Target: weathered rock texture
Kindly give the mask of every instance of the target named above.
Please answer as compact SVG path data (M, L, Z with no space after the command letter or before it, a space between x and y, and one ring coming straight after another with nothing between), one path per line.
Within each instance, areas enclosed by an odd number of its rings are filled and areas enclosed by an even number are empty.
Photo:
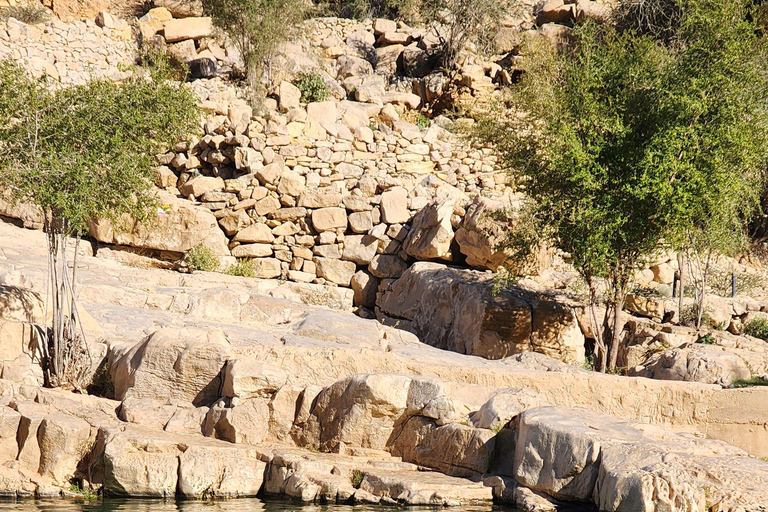
M553 503L543 495L594 502L605 510L660 510L674 502L701 511L706 499L726 510L761 510L768 464L746 457L746 451L765 456L765 389L723 389L714 385L599 375L533 352L493 361L439 350L421 343L414 335L345 313L289 300L318 287L206 274L182 275L161 270L129 268L84 254L81 259L81 299L92 318L99 322L108 348L110 384L101 389L121 401L41 388L33 352L25 352L39 304L23 288L44 292L46 257L42 234L0 224L0 281L4 296L0 327L10 326L11 337L0 336L4 354L32 354L26 365L6 361L0 383L0 452L10 463L2 467L4 495L51 494L68 487L73 476L114 496L237 497L265 493L312 501L453 505L498 501L550 511ZM703 435L731 440L745 449L706 439ZM6 368L21 379L6 379ZM20 307L17 297L31 298ZM301 447L330 452L316 454Z
M510 355L530 351L540 352L571 363L580 363L584 358L584 338L572 309L557 299L538 298L522 289L495 291L493 275L453 268L434 263L419 262L410 267L400 279L388 285L378 303L378 310L382 316L398 319L395 324L414 333L423 341L431 345L465 354L476 355L492 359L501 359Z

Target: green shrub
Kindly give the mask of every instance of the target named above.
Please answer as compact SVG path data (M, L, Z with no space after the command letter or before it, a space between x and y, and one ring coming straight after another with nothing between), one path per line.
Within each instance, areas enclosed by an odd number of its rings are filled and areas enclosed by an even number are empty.
M351 477L351 482L353 486L355 489L359 489L365 476L363 472L358 470L354 470Z
M161 80L186 81L189 74L189 69L186 63L163 49L150 45L143 45L140 50L136 62L139 67L145 69L156 81Z
M729 269L715 268L711 268L708 282L709 286L714 294L723 297L730 297L732 292L732 273ZM737 295L751 295L754 291L763 289L766 284L765 280L760 276L756 274L747 272L736 272L736 289Z
M416 120L416 123L420 130L424 130L430 127L430 119L422 114L419 114Z
M224 273L229 275L243 277L256 278L256 268L252 259L244 258L238 258L236 264L228 267L224 270Z
M44 8L36 2L28 2L23 4L0 9L0 21L6 21L12 17L24 23L32 25L42 23L48 20L50 16L48 10Z
M760 377L753 377L747 380L738 380L734 381L731 385L732 388L741 388L759 386L768 386L768 381Z
M219 262L211 250L203 244L201 243L185 253L184 260L191 270L206 271L212 272L218 270L219 266Z
M322 76L317 73L310 72L308 73L300 72L295 83L296 87L301 91L301 101L305 103L324 101L330 97L330 91Z
M711 334L706 334L698 339L697 343L701 344L710 345L714 345L716 340L714 338Z
M768 320L762 318L758 318L750 321L745 324L744 329L744 334L758 338L763 340L768 341Z

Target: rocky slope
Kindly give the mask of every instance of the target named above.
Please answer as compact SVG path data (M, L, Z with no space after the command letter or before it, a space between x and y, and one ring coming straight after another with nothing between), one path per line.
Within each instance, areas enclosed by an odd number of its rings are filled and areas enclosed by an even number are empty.
M447 352L422 344L414 335L348 314L349 297L336 296L335 309L308 304L323 296L332 305L337 288L198 273L187 275L163 270L133 268L84 254L80 269L82 310L93 342L94 370L103 369L101 387L112 399L41 388L33 322L41 322L45 278L43 234L2 224L0 228L0 342L3 346L2 395L3 494L57 494L74 476L115 496L244 496L261 492L314 500L453 505L494 499L538 510L552 510L552 499L593 501L605 510L661 510L666 505L688 510L764 510L768 465L746 454L760 454L766 444L758 431L764 414L764 390L723 390L719 386L594 374L535 353L493 360ZM743 449L717 441L735 433Z

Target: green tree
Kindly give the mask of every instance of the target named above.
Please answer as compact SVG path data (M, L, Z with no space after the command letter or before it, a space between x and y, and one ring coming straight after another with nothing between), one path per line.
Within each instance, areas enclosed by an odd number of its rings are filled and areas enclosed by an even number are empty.
M49 385L82 385L83 372L89 368L90 352L79 322L75 300L76 294L77 246L89 220L100 218L119 220L124 213L140 220L149 220L154 200L152 189L152 155L189 134L196 125L198 114L193 93L181 84L165 81L167 67L161 66L144 73L139 70L129 79L122 83L98 80L67 88L53 88L45 78L34 79L19 64L3 60L0 64L0 187L15 200L29 202L40 207L44 212L49 254L49 308L52 313L52 325L45 333L46 340L41 348L46 380ZM67 249L72 236L76 237L74 261L70 275Z
M253 86L266 74L268 78L271 63L279 47L303 19L308 10L308 4L301 0L203 0L203 8L213 19L213 24L228 35L240 53L246 67L245 72Z
M622 329L622 308L635 271L665 244L683 240L695 229L713 234L751 212L754 181L765 164L768 127L765 46L762 36L754 27L741 0L689 0L680 3L682 12L674 38L639 35L636 31L588 22L575 28L571 44L561 51L540 40L527 49L526 74L508 97L512 114L501 120L488 118L478 123L478 136L494 142L532 201L532 215L540 225L539 240L526 240L527 245L547 239L571 256L573 264L588 284L599 369L615 368ZM598 319L599 285L606 282L606 313ZM728 200L733 207L721 207Z

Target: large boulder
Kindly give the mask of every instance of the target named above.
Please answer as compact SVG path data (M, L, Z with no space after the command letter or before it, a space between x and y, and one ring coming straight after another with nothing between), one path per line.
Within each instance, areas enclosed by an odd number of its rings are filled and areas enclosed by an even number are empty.
M394 430L411 416L420 414L438 416L442 419L453 414L452 407L445 397L445 390L438 381L395 374L360 374L338 381L319 393L312 415L319 429L320 449L343 454L350 447L356 447L383 450L388 446Z
M163 329L156 332L141 342L133 345L124 344L113 347L109 354L109 366L117 400L122 400L128 395L137 398L150 398L163 402L174 400L188 401L196 405L208 405L218 399L222 381L221 373L230 356L229 344L224 340L198 332L196 337L191 333L170 329Z
M451 219L454 210L455 200L445 199L446 200L433 202L418 212L413 218L412 227L403 243L403 248L407 254L419 260L445 259L450 261L452 259L451 246L454 236Z
M118 429L100 429L98 444L103 451L104 493L108 496L150 497L172 497L179 495L187 498L256 496L262 486L266 465L257 449L237 446L226 442L179 434L172 434L135 427Z
M594 502L600 510L612 511L705 510L705 503L713 496L720 496L723 503L755 503L756 496L748 486L742 486L737 479L725 479L713 473L727 460L735 467L745 467L746 453L719 441L705 440L688 435L676 434L664 428L620 420L590 410L553 406L530 409L520 415L514 457L514 477L523 485L561 499ZM768 482L768 464L760 463L746 479L757 489L760 482Z
M511 211L511 205L506 202L483 197L478 195L468 207L461 224L456 232L455 238L460 248L461 253L465 255L467 265L478 269L497 270L500 266L518 273L537 274L546 269L549 264L551 257L550 251L543 249L538 250L525 261L515 259L513 250L504 246L507 236L506 228L514 228L516 221L515 216Z
M421 416L413 416L403 425L391 446L392 454L400 457L405 461L437 469L443 473L454 476L477 478L488 472L494 454L495 444L495 434L491 430L477 428L457 423L451 423L440 426L432 419Z
M103 219L89 222L89 233L97 240L104 243L183 253L202 243L210 249L218 256L229 256L228 240L218 224L216 217L209 210L194 205L188 201L179 199L168 193L160 191L157 196L162 206L157 210L156 218L146 224L127 217L116 223Z
M528 351L537 351L570 363L582 364L584 357L584 340L574 312L568 305L552 298L540 299L520 289L506 289L496 292L492 275L478 272L451 268L437 263L417 262L386 290L379 301L379 310L383 315L403 320L398 324L415 334L424 342L437 347L465 354L477 355L491 359L500 359L510 355Z
M628 375L664 380L673 380L699 382L727 386L738 380L749 380L752 376L751 364L740 355L730 351L724 347L712 345L694 344L687 344L682 346L651 355L643 364L629 369ZM759 366L765 367L765 361ZM764 353L762 359L766 359Z

